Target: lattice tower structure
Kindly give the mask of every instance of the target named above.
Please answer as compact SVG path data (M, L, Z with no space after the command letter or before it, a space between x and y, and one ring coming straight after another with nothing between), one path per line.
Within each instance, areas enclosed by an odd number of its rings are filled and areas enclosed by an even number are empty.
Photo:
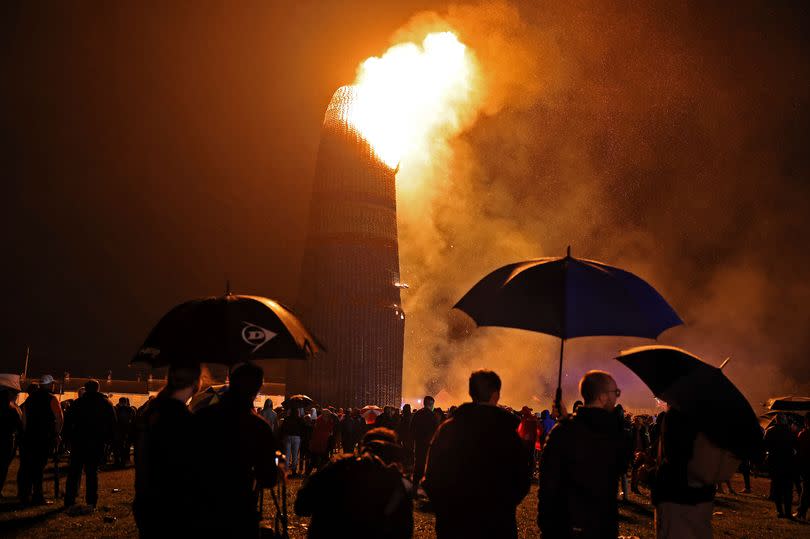
M325 114L317 160L297 309L303 321L328 349L311 360L288 362L287 394L306 393L324 405L355 407L371 404L399 406L401 401L405 315L401 306L396 207L395 172L378 158L372 147L347 121L354 94L352 87L341 87L334 95Z

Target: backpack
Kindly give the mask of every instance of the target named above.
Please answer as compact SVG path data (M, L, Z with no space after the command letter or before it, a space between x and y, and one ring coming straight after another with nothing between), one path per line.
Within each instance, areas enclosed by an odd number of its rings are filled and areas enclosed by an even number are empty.
M706 438L704 434L699 432L696 437L693 447L693 455L687 466L687 482L690 487L699 487L716 484L730 479L737 470L741 462L734 454L727 450L719 448Z

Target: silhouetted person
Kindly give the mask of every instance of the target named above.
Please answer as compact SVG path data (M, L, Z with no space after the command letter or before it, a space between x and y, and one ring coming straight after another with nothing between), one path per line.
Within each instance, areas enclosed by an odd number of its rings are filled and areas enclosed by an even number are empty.
M298 476L297 471L299 462L302 439L305 427L302 415L303 408L290 408L279 429L279 430L286 459L287 469L292 477Z
M48 458L56 448L57 440L62 428L63 420L63 413L58 401L52 393L54 380L52 376L44 375L38 386L29 387L29 395L22 407L24 431L20 442L20 465L18 476L19 498L22 504L32 503L38 505L47 503L44 497L43 482L43 475Z
M651 490L651 497L655 510L655 529L657 539L710 538L712 534L711 523L714 496L716 488L714 484L703 484L689 477L688 467L694 456L695 441L698 435L694 420L675 408L670 408L668 412L659 414L660 427L657 467Z
M274 486L278 478L275 456L279 446L269 424L254 411L253 402L263 382L263 370L253 363L244 363L232 371L228 390L219 402L196 412L193 416L197 452L199 456L198 469L206 472L198 474L198 487L193 491L197 494L198 522L203 524L205 535L213 537L257 537L259 532L258 493L257 488L268 488Z
M414 450L413 440L411 436L411 421L413 416L410 404L403 405L399 424L396 430L397 436L404 450L403 461L403 469L407 472L412 473L413 468Z
M186 404L199 389L200 367L179 368L170 366L167 376L167 384L156 397L146 402L137 412L135 427L135 497L133 503L133 513L141 537L183 537L189 535L197 517L194 509L192 492L196 485L195 478L199 471L195 469L195 462L191 457L196 450L193 441L192 416Z
M120 397L118 403L115 407L116 421L114 444L114 454L116 467L125 467L129 462L132 433L134 428L134 423L136 411L129 403L128 398Z
M324 464L327 460L332 448L330 444L334 438L332 437L335 427L335 417L329 409L324 409L321 414L315 421L309 447L310 451L310 461L308 467L308 473Z
M261 412L262 417L266 420L271 427L275 435L278 431L278 416L273 408L273 403L271 399L266 399L263 408Z
M518 429L518 434L525 448L526 457L528 460L528 471L530 478L533 477L535 460L535 446L537 441L538 429L538 418L532 413L532 409L526 406L523 406L520 413L520 423Z
M0 378L0 498L6 480L9 466L14 457L16 441L22 431L22 412L16 404L16 399L20 389L19 382L19 375L10 375L2 374Z
M103 463L105 455L105 445L113 439L115 429L116 419L114 407L105 395L99 392L99 383L95 380L90 380L84 385L85 393L72 404L68 420L65 425L65 438L71 446L71 452L64 500L65 508L73 505L78 494L82 471L84 471L86 491L85 495L87 504L95 508L98 500L98 467Z
M792 518L792 501L794 470L794 454L796 443L796 439L790 429L787 416L783 414L778 414L776 423L766 430L764 439L767 456L766 462L768 471L771 478L772 490L778 518Z
M615 538L618 534L618 510L616 490L620 473L627 468L626 452L613 411L620 393L613 378L604 371L590 371L581 379L579 387L584 403L574 415L561 418L549 434L541 459L539 488L538 523L544 538Z
M650 448L650 439L649 430L642 417L637 416L633 418L632 428L630 429L631 443L630 447L632 452L631 487L632 492L636 494L641 494L638 487L639 477L639 470L644 463L647 462L647 458Z
M404 485L401 470L402 449L393 431L383 428L374 428L366 433L360 444L357 455L345 455L334 460L309 477L298 492L294 507L297 515L312 517L308 533L310 539L349 537L361 539L395 539L412 537L413 517L412 503Z
M622 446L625 451L625 461L628 463L633 462L635 468L634 456L632 438L632 430L622 404L617 404L613 411L616 417L618 432L623 444ZM620 470L620 494L624 502L628 501L628 490L627 469ZM632 485L633 493L640 494L637 488L637 483L633 482Z
M794 516L801 519L807 519L807 512L810 507L810 412L804 417L804 427L798 435L797 446L797 463L802 482L802 488L799 506L797 512Z
M413 489L415 495L418 490L419 484L424 474L428 448L431 440L438 426L438 422L433 410L435 400L430 396L425 396L423 400L423 408L414 413L411 422L411 429L410 433L414 444L414 456Z
M431 442L423 486L436 513L436 531L438 539L457 538L494 538L505 539L517 537L516 508L528 492L530 484L529 463L524 446L517 432L519 417L497 406L500 397L501 381L497 374L488 370L480 370L472 373L469 380L469 392L473 402L464 404L457 409L452 417L441 424Z
M540 415L538 429L539 429L538 436L541 447L545 447L544 446L551 431L556 424L556 420L552 416L549 410L543 410Z

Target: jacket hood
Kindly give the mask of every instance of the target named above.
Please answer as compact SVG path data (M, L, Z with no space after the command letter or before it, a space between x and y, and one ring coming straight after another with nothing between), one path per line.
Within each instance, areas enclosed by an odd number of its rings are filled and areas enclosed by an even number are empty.
M474 423L485 428L512 430L516 430L520 423L520 418L509 412L499 407L485 404L471 403L462 404L454 413L453 418L460 423Z
M574 417L594 430L601 431L614 431L618 430L618 425L615 413L599 408L595 408L582 406L577 411Z

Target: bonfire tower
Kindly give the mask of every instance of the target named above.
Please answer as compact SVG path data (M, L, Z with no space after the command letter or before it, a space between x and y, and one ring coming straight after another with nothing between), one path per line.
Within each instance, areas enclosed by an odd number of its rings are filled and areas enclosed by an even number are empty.
M399 406L401 401L404 321L400 298L396 210L395 172L378 158L370 145L346 120L355 95L352 87L341 87L334 95L325 113L317 161L296 313L328 349L309 361L288 361L287 394L306 393L323 404L354 407L372 404Z

